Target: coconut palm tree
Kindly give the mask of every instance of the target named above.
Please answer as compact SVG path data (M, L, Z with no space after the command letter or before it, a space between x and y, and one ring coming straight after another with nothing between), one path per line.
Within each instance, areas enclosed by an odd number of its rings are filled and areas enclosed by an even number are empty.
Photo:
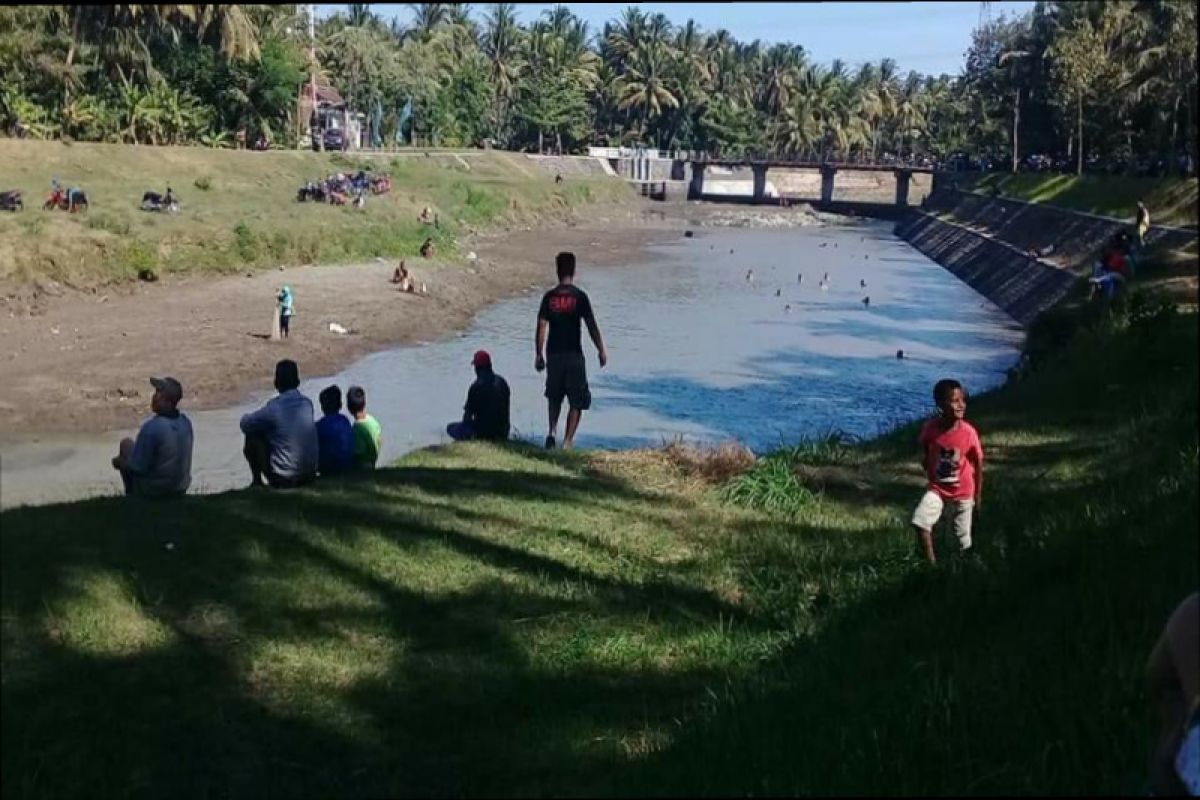
M650 123L662 114L664 109L679 107L678 99L671 93L666 84L666 50L661 46L653 46L648 42L642 42L634 52L625 74L619 79L620 85L618 108L633 111L640 120L640 132L644 137L648 134Z
M522 32L516 18L515 3L499 3L493 5L491 12L485 17L485 26L482 38L482 48L489 61L489 76L494 97L493 110L493 135L499 137L506 125L509 111L515 97L516 85L520 75L523 63L520 56Z

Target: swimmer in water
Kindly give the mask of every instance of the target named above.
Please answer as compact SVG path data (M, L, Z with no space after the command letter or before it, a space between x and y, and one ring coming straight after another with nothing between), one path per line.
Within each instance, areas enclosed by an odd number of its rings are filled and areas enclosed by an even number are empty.
M754 278L753 271L752 269L747 271L746 275L745 280L752 283Z
M821 248L825 248L827 245L827 243L823 242L818 246Z
M823 281L819 284L819 288L823 291L827 291L828 289L828 284Z
M790 304L786 304L784 309L785 313L789 313L791 312L791 308Z
M865 296L862 301L865 308L869 307L870 303L870 299L869 296Z
M868 285L865 279L861 279L860 282L860 288L864 288Z
M780 297L781 295L781 289L777 289L775 297Z
M897 350L896 355L897 360L902 360L905 358L904 351L901 349Z

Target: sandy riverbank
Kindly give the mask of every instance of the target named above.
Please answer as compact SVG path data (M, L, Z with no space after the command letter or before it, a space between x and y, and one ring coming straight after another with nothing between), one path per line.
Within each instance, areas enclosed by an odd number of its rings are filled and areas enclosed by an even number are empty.
M651 240L682 229L682 222L641 205L628 208L592 207L557 227L484 233L461 245L461 252L476 251L478 260L434 263L407 259L417 279L427 284L428 296L400 294L389 281L395 260L331 266L304 266L215 279L181 279L86 294L64 293L31 309L10 303L0 311L0 370L0 441L15 441L46 433L94 432L131 427L146 415L151 392L148 376L171 374L185 386L185 409L201 409L233 404L253 390L269 388L275 360L286 357L297 359L303 375L328 374L364 354L396 345L431 340L465 327L479 310L501 298L554 283L553 254L562 248L576 251L583 270L630 260ZM297 305L289 341L272 341L267 338L276 289L285 282L293 287ZM355 333L341 336L328 330L333 321Z

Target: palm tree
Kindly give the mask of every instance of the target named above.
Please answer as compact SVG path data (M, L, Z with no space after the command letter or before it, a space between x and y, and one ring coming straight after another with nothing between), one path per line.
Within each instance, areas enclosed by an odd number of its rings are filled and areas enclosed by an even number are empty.
M416 3L408 5L415 15L411 28L411 32L422 41L428 41L435 29L446 22L449 17L451 4L441 3Z
M634 110L641 119L640 128L643 137L648 133L650 122L659 116L665 108L678 108L679 102L667 87L665 80L665 48L651 46L650 42L643 42L634 52L625 74L621 77L618 107L622 110Z
M515 3L498 3L493 6L491 13L487 15L485 28L482 40L482 48L489 61L489 74L494 95L493 116L493 132L497 138L507 123L508 113L515 96L516 87L522 64L520 59L521 31L516 19Z

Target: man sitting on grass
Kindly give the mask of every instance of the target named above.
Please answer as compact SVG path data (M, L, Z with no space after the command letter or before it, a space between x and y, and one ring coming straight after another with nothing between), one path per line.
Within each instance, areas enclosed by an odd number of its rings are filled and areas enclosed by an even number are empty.
M448 436L457 441L476 439L495 441L504 441L508 438L510 427L510 389L505 379L494 372L490 355L487 351L481 350L474 354L472 364L475 370L476 379L469 389L462 420L448 425L446 429Z
M182 387L175 378L150 378L155 391L151 399L151 409L155 415L141 425L135 441L127 438L121 441L118 455L112 459L112 466L120 472L126 496L161 497L184 494L189 487L194 438L191 421L176 408L182 397Z
M318 466L318 439L311 400L299 392L300 381L297 364L288 358L276 363L274 386L280 394L266 403L260 410L243 416L239 426L245 437L244 455L252 473L252 487L263 487L263 477L272 488L293 488L307 483L315 476Z

